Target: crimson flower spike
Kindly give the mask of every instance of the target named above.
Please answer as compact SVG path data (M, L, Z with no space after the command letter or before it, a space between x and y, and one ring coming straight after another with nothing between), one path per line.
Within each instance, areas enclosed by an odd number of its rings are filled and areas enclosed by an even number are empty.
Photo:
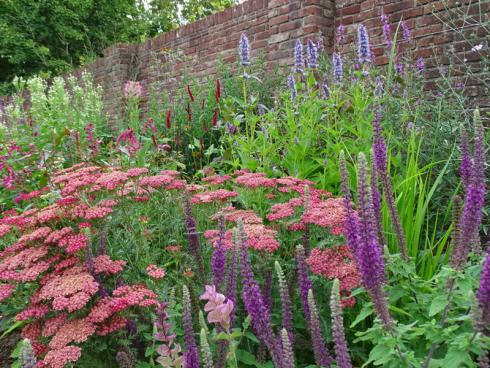
M216 80L216 84L215 99L218 104L221 96L221 93L220 80L218 79Z
M191 90L189 83L187 86L187 91L192 102L194 102L194 97Z
M172 111L168 110L166 116L166 125L167 129L170 129L171 127L171 112Z

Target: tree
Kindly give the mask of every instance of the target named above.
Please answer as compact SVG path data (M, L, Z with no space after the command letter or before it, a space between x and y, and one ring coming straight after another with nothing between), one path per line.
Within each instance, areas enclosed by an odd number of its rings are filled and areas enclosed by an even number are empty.
M56 75L88 62L100 55L103 49L117 42L140 42L144 39L169 30L183 23L196 20L233 4L235 0L50 0L0 0L0 95L10 92L10 83L15 76L29 76L35 74Z

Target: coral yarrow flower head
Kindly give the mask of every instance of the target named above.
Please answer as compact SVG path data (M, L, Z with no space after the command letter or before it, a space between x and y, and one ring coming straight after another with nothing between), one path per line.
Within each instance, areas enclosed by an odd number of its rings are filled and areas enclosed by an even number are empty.
M149 264L146 270L148 274L151 278L158 279L165 277L165 270L162 269L153 264Z

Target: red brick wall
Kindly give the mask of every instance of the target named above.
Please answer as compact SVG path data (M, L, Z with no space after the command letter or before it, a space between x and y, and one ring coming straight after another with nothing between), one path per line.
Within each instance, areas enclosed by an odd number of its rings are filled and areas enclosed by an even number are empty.
M249 0L224 11L166 33L137 45L115 45L103 51L105 56L85 68L94 74L96 82L102 85L105 91L104 101L112 122L117 121L122 112L122 86L127 79L139 80L144 85L144 95L142 101L142 111L146 110L151 87L161 91L170 90L179 84L185 72L194 78L201 79L208 75L215 73L220 58L227 64L236 64L238 39L243 31L247 34L251 43L252 57L257 57L260 53L264 54L266 65L278 65L292 64L292 51L296 39L316 38L321 31L324 35L327 45L333 39L334 25L334 0Z
M363 0L337 0L335 4L336 10L335 22L336 26L344 24L347 34L347 43L356 42L356 34L357 24L361 22L367 27L375 56L375 62L381 66L389 62L385 50L380 17L382 13L388 15L392 25L391 29L394 34L397 24L401 19L405 20L411 31L412 41L401 46L411 49L414 58L423 57L426 63L425 75L428 81L426 85L426 89L433 90L437 88L435 82L441 78L441 72L451 63L455 83L461 82L465 84L465 92L472 104L490 109L490 92L481 79L485 79L490 84L490 70L486 70L480 54L470 50L475 43L489 44L490 38L488 30L490 8L490 1L486 0ZM463 35L453 30L464 25ZM463 14L472 18L463 23ZM486 28L476 25L487 22ZM474 74L468 77L468 71ZM488 45L486 53L488 57Z
M229 65L236 65L238 38L244 31L250 38L253 58L263 52L267 65L291 65L293 61L293 47L296 40L316 37L322 31L326 46L332 51L336 26L343 23L346 27L348 43L356 42L356 25L361 22L368 28L378 64L384 64L388 61L384 51L380 15L385 12L394 26L402 18L408 22L414 42L410 43L415 57L421 56L426 59L428 84L427 88L434 88L433 82L440 77L437 65L447 65L451 58L467 59L465 66L476 75L465 81L467 85L466 90L475 105L490 107L490 93L478 78L487 78L490 72L484 69L477 53L468 51L470 47L465 38L473 34L488 45L489 36L482 27L466 27L464 37L446 27L438 18L453 18L458 11L467 10L470 15L483 14L483 20L488 22L490 0L366 0L249 0L244 3L136 45L117 44L103 51L105 56L84 68L93 73L96 82L104 88L104 103L112 123L117 122L123 113L122 87L128 79L140 81L144 87L142 111L147 109L150 88L161 92L170 91L178 85L185 72L193 79L215 74L219 58ZM468 69L462 68L460 73L465 73Z

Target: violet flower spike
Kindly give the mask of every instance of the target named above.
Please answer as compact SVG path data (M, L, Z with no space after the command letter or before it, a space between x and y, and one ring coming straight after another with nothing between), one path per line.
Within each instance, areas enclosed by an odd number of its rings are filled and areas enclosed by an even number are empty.
M388 305L383 290L383 286L385 282L383 253L377 237L373 210L371 193L367 181L367 168L366 159L363 153L359 153L358 193L358 203L359 219L360 241L355 255L364 286L372 298L376 311L386 329L389 330L392 328L392 320L388 309Z
M295 367L293 350L288 336L289 336L288 332L284 327L281 331L282 351L282 360L283 364L282 367L285 368L293 368Z
M196 261L201 282L204 282L205 278L204 264L203 263L199 238L197 231L196 223L193 217L191 204L188 196L186 196L184 205L186 221L185 222L189 247L189 251Z
M275 267L278 278L279 284L279 289L281 301L282 309L282 328L287 331L288 335L288 339L291 345L294 345L293 322L292 306L287 285L285 275L278 261L275 262Z
M241 251L241 268L243 285L242 292L242 299L244 303L246 311L250 315L252 326L257 335L268 349L274 363L277 367L281 367L281 357L276 337L272 328L270 311L266 306L258 283L255 281L245 241L245 235L241 221L238 225L238 235Z
M296 98L298 94L296 86L296 82L294 77L291 73L288 77L287 82L287 87L290 89L291 93L291 98L293 102Z
M382 222L381 203L382 205L381 195L378 188L378 177L376 167L374 163L371 166L371 190L373 209L374 216L377 233L379 244L382 246L384 243L382 232L383 228Z
M320 321L317 308L311 288L308 292L308 302L310 310L310 314L311 318L309 326L310 326L310 333L314 352L315 360L316 364L321 367L328 368L331 366L332 360L325 345L323 337L322 337Z
M372 61L371 48L370 49L369 36L366 27L361 23L357 27L358 39L358 59L359 63L368 63Z
M480 325L484 328L490 326L490 243L487 249L487 253L482 267L480 278L480 283L479 288L476 295L481 321L478 321L478 325Z
M373 153L376 169L380 179L390 215L391 219L397 238L398 246L401 256L404 260L408 260L409 258L405 237L398 212L395 204L393 191L390 178L388 173L387 162L387 149L386 144L382 135L381 119L381 115L379 111L376 111L374 120L373 121L373 136L374 140L373 145Z
M484 132L480 118L478 109L476 109L474 116L475 135L474 154L471 177L468 185L465 189L465 198L463 210L460 221L460 227L456 244L452 266L458 270L462 269L466 263L472 245L477 237L477 233L480 228L485 197L485 171Z
M337 52L334 52L332 56L333 74L333 78L335 82L335 83L339 83L342 81L343 73L343 64L341 55Z
M185 349L184 356L184 368L200 368L199 356L197 347L196 343L194 339L194 335L192 323L191 310L191 303L190 296L188 288L184 284L183 289L183 317Z
M340 24L337 28L337 45L340 46L344 45L345 43L345 26L342 24Z
M341 187L343 195L343 200L344 210L346 214L344 222L344 233L351 253L357 258L357 250L359 249L359 245L361 241L360 236L360 226L358 218L354 212L352 202L349 186L349 182L344 151L340 151L339 163L342 181L341 182Z
M335 279L333 283L330 302L330 306L332 318L332 333L335 349L337 367L341 368L352 368L352 364L345 336L344 325L343 326L342 313L339 286L339 280Z
M304 65L305 65L303 53L303 47L302 43L300 39L297 39L295 45L294 50L295 70L298 73L304 74Z
M390 52L392 45L392 41L391 30L388 17L386 14L382 14L380 18L383 25L382 30L383 30L383 34L388 52Z
M212 279L212 283L217 286L220 291L221 287L224 281L226 269L226 251L224 247L225 236L226 230L224 216L221 214L219 217L219 236L217 241L213 249L211 261Z
M316 45L313 41L309 40L307 42L307 61L308 67L312 69L316 69L318 66L318 50Z
M245 66L250 65L250 43L248 38L244 32L240 36L239 45L239 49L240 65Z
M411 40L411 33L409 28L406 22L405 21L401 21L400 24L400 26L402 30L402 35L403 41L408 42Z
M306 257L305 250L301 244L296 247L296 258L297 268L299 280L299 291L305 317L306 321L310 321L310 312L308 300L308 290L312 289L312 284L308 276L308 271L306 261Z

